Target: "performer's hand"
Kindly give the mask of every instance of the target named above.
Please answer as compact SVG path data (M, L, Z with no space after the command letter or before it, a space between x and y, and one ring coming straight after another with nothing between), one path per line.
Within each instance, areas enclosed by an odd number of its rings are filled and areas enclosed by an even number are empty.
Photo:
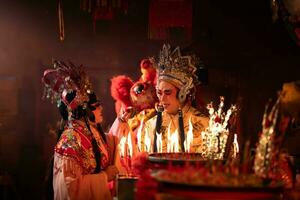
M108 181L110 181L114 180L116 176L119 172L116 166L115 165L111 165L109 166L104 170L107 175Z
M121 110L120 114L119 119L121 122L127 122L128 119L132 117L134 109L132 108L134 107L128 107L126 108L122 110Z

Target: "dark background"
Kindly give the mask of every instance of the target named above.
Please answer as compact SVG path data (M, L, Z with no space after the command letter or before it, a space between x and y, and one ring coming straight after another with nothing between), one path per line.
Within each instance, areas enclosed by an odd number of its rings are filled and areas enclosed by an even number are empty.
M175 33L169 41L148 40L148 0L133 0L129 1L128 15L121 15L114 20L107 22L101 21L97 22L97 31L93 33L92 22L90 15L80 10L77 0L64 0L65 29L66 35L65 41L61 42L58 37L57 2L53 0L16 0L8 1L0 0L0 79L2 85L8 84L11 89L0 94L2 100L9 107L3 107L0 114L3 121L0 125L0 173L9 174L17 199L42 199L42 184L49 160L52 154L55 140L49 133L49 127L54 126L59 117L55 105L41 99L44 86L40 82L44 69L50 66L52 59L70 60L77 64L85 64L94 84L94 88L104 105L105 126L109 127L115 118L114 104L109 92L110 80L114 75L127 74L137 81L140 60L149 56L156 56L163 43L167 42L194 51L202 60L208 70L209 76L209 85L202 86L203 98L206 104L213 100L217 104L219 95L225 95L225 104L234 104L239 98L242 103L241 121L242 125L241 144L248 138L254 145L259 130L265 103L270 98L276 98L276 94L284 82L299 80L299 52L300 48L290 37L282 23L278 21L273 23L271 17L270 0L253 0L249 1L233 0L193 0L194 13L193 18L193 39L188 41Z

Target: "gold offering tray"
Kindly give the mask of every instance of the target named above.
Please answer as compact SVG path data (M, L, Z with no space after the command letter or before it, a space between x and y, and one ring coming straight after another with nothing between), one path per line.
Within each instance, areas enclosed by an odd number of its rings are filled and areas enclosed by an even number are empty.
M149 154L148 159L150 163L158 164L162 164L183 165L188 163L190 164L210 162L223 162L223 160L208 160L203 158L201 154L202 153L151 153L153 154Z

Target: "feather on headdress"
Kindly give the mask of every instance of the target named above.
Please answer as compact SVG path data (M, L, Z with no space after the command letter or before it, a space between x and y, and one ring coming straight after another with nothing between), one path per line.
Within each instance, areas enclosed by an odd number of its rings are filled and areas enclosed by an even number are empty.
M165 81L169 82L179 89L180 89L179 94L179 99L182 103L188 94L190 94L195 87L199 82L198 78L196 74L196 60L197 62L196 56L192 55L184 56L181 55L180 47L175 48L172 52L170 45L163 45L163 49L160 51L159 60L157 64L158 70L158 82Z
M45 85L43 98L50 98L52 102L56 102L58 106L62 100L66 104L69 109L73 110L78 106L83 104L83 103L88 101L88 94L91 93L91 84L89 79L82 65L76 67L71 61L67 64L61 61L53 61L53 69L49 69L45 70L43 76L42 81ZM70 102L67 101L66 98L67 93L71 92L76 91L76 97Z

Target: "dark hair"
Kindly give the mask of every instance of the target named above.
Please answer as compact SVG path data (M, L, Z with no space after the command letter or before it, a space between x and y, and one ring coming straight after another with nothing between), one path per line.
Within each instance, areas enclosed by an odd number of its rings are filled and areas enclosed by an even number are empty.
M95 117L93 113L89 108L90 105L96 102L97 102L97 98L95 94L91 93L89 96L88 106L87 109L84 109L83 106L79 106L75 109L72 112L72 117L75 119L79 119L84 118L85 122L86 123L89 130L91 132L87 118L92 121L95 121ZM54 159L54 155L53 155L50 161L44 182L45 184L44 191L45 199L53 199L54 197L53 182L53 173ZM65 103L61 102L59 106L59 112L63 120L62 119L61 125L57 131L57 139L58 141L60 137L64 130L64 124L68 119L68 109ZM96 166L94 173L99 173L101 169L100 166L101 154L98 148L95 138L93 136L92 143L93 153L94 153L97 165ZM70 103L76 96L76 91L72 91L67 94L66 97L67 102ZM106 139L104 133L100 124L99 123L99 127L97 124L97 128L106 143Z
M89 94L89 98L88 105L86 111L88 119L92 122L95 122L95 116L93 112L91 112L95 109L94 106L91 105L99 102L99 100L97 98L96 94L92 92L92 93ZM97 123L96 126L96 128L100 134L100 135L106 144L107 142L106 137L102 127L101 124Z
M95 108L91 105L98 102L96 94L92 92L93 93L91 93L88 95L89 97L88 105L86 111L86 115L87 113L88 118L90 121L95 122L95 117L93 112L92 112Z
M155 127L156 133L161 134L163 133L161 133L162 117L163 108L162 106L158 106L157 111L156 125ZM155 154L157 151L157 147L156 143L157 139L157 134L155 134L154 137L153 150Z
M68 115L67 106L62 102L61 102L58 108L59 110L59 112L63 120L68 120Z
M93 104L97 102L98 102L96 94L93 92L92 92L88 94L89 98L88 104L91 105L89 104Z
M82 105L79 105L77 108L72 111L72 118L76 119L80 119L86 115L86 112ZM68 120L68 110L67 105L63 102L61 102L59 106L59 111L61 115L64 120ZM67 92L66 99L68 103L71 103L72 101L76 96L76 91L72 91L68 93Z
M86 109L88 119L92 122L95 122L95 116L91 109L87 108L89 109Z

